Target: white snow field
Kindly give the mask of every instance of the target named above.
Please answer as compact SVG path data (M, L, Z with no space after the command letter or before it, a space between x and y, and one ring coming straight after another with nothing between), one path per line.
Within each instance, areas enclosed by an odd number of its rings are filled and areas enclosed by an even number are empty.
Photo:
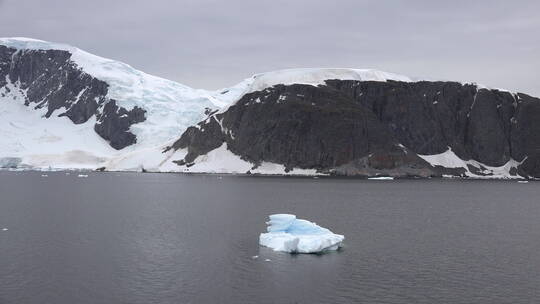
M329 230L319 226L312 222L301 219L297 219L295 215L291 214L274 214L269 216L269 220L267 223L267 233L261 233L259 239L260 245L271 248L275 251L279 251L291 253L319 253L327 251L335 251L340 247L344 239L343 235L334 234Z

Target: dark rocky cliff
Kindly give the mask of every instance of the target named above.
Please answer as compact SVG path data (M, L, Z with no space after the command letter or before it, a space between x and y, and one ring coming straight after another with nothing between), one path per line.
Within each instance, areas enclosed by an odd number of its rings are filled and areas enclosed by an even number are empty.
M486 166L497 167L503 165L512 159L522 163L518 167L521 176L540 177L540 100L524 94L514 94L503 91L479 88L475 85L452 82L422 82L329 80L323 85L317 86L303 85L277 85L264 90L247 94L223 113L216 113L194 127L189 128L171 148L175 149L188 148L188 155L178 163L189 165L198 155L203 155L225 143L230 151L257 165L264 161L282 164L287 168L314 168L320 172L349 175L371 175L375 174L433 176L444 174L462 175L466 169L482 175L483 166L466 168L448 168L434 167L418 156L443 153L450 148L463 160L474 160Z
M144 110L136 107L130 110L118 107L115 100L107 98L108 84L86 73L70 60L72 53L62 50L20 50L0 45L0 88L10 84L13 88L25 93L25 105L36 108L46 108L46 119L54 114L68 117L74 124L86 123L92 116L96 116L95 131L116 149L121 149L136 142L136 136L128 131L131 125L145 120Z

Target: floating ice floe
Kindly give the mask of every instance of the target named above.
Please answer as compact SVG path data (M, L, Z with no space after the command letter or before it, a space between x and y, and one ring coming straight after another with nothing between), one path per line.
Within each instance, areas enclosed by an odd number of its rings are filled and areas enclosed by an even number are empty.
M85 178L89 176L84 174L79 174L78 177Z
M344 239L343 235L334 234L329 230L309 221L301 219L297 219L295 215L289 214L275 214L269 216L270 221L267 222L267 233L261 233L259 239L260 245L272 248L275 251L279 251L293 253L318 253L326 251L337 250Z
M367 178L370 180L394 180L394 177L382 176L380 177L373 177Z
M519 180L518 183L528 183L528 181L526 180Z
M3 228L2 231L8 231L8 228Z

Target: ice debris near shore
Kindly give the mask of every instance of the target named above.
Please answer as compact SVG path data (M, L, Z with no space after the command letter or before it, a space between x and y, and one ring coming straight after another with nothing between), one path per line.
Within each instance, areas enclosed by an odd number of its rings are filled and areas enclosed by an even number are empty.
M274 214L269 216L269 220L267 223L267 233L261 233L259 239L260 245L271 248L275 251L279 251L291 253L318 253L328 251L336 250L340 247L345 236L332 233L330 230L319 226L312 222L301 219L297 219L295 215L289 214Z

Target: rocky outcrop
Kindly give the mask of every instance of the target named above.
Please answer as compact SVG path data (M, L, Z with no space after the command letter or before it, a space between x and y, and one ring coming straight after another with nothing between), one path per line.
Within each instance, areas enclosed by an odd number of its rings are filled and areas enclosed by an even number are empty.
M98 121L95 126L96 132L105 139L116 149L121 149L136 142L136 136L129 131L130 125L145 120L144 111L139 108L128 110L117 106L114 100L107 97L108 87L107 83L86 73L71 60L72 53L64 50L21 50L0 45L0 87L6 87L6 94L11 94L10 90L17 90L19 94L23 96L25 105L40 109L46 109L44 117L48 118L52 115L67 116L74 124L81 124L86 122L95 115Z
M481 175L489 167L500 167L513 160L519 163L519 173L524 176L540 177L540 123L534 119L540 117L540 100L529 96L454 82L427 82L328 80L325 85L278 85L244 95L240 100L223 112L213 114L196 126L190 128L172 145L171 149L187 149L187 154L181 163L189 165L198 157L226 143L229 150L255 166L264 162L282 164L288 169L296 168L315 169L319 172L346 175L368 175L385 174L395 176L413 175L417 176L462 175L469 170ZM443 153L450 148L460 159L480 164L471 168L447 168L430 164L417 155L431 155Z
M145 121L145 110L135 106L132 110L127 110L124 108L118 106L114 100L111 100L103 106L103 110L97 114L98 121L95 125L94 130L103 138L108 141L113 148L117 149L121 149L125 147L137 143L137 137L129 131L131 125Z

